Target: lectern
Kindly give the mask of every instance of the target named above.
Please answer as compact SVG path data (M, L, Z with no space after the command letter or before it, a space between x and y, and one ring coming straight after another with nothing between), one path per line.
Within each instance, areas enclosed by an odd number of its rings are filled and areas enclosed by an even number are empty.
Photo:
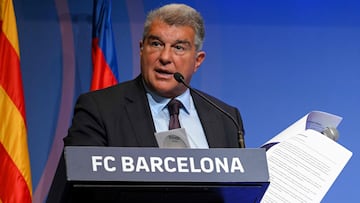
M260 202L269 184L269 178L265 149L235 149L231 148L205 149L174 149L140 148L104 147L65 147L64 152L67 182L65 193L65 202L112 202L131 202L180 203L217 203L227 202L231 203L240 202Z

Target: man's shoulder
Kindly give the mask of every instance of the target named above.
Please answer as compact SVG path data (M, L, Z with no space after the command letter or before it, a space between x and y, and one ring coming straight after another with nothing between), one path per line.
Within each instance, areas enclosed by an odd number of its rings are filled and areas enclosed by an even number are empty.
M212 102L219 106L220 107L226 109L232 109L237 108L233 106L216 97L202 91L195 89L197 91ZM191 94L194 99L195 102L206 103L208 103L205 100L198 95L192 91L191 90Z
M91 98L98 101L106 101L110 102L112 100L118 102L123 99L125 98L138 97L138 95L143 95L144 93L144 89L141 83L141 79L137 78L131 80L125 81L115 85L102 89L94 91L87 92L80 95L78 99L87 98Z

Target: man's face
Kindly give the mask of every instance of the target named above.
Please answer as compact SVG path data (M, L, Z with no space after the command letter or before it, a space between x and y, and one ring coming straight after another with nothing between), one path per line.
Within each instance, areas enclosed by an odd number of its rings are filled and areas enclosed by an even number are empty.
M141 70L144 80L149 88L161 96L170 98L175 97L187 90L185 86L179 83L173 78L173 73L178 72L184 76L186 82L189 83L193 74L195 73L205 58L205 53L201 51L197 52L194 44L195 34L194 30L188 26L171 26L161 21L156 20L152 24L148 34L140 44Z

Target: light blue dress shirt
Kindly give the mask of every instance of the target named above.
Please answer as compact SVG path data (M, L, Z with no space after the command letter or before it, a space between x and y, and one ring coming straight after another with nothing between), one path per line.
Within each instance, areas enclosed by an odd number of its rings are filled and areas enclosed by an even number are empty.
M183 106L179 112L179 119L181 127L185 129L189 142L191 148L202 148L206 149L209 148L203 129L190 93L189 88L182 94L175 98L182 102ZM171 99L162 97L159 96L147 89L147 96L149 103L155 127L157 132L168 131L170 118L168 110L166 106Z

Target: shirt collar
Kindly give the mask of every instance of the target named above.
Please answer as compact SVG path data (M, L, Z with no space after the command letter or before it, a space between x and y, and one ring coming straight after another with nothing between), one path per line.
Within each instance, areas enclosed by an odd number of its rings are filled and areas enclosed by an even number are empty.
M163 110L171 99L172 98L166 98L158 95L154 92L149 89L143 81L147 96L150 106L154 112L158 113ZM190 91L188 88L185 92L174 98L181 102L184 108L185 112L189 114L191 105L190 104L190 98L191 96Z

